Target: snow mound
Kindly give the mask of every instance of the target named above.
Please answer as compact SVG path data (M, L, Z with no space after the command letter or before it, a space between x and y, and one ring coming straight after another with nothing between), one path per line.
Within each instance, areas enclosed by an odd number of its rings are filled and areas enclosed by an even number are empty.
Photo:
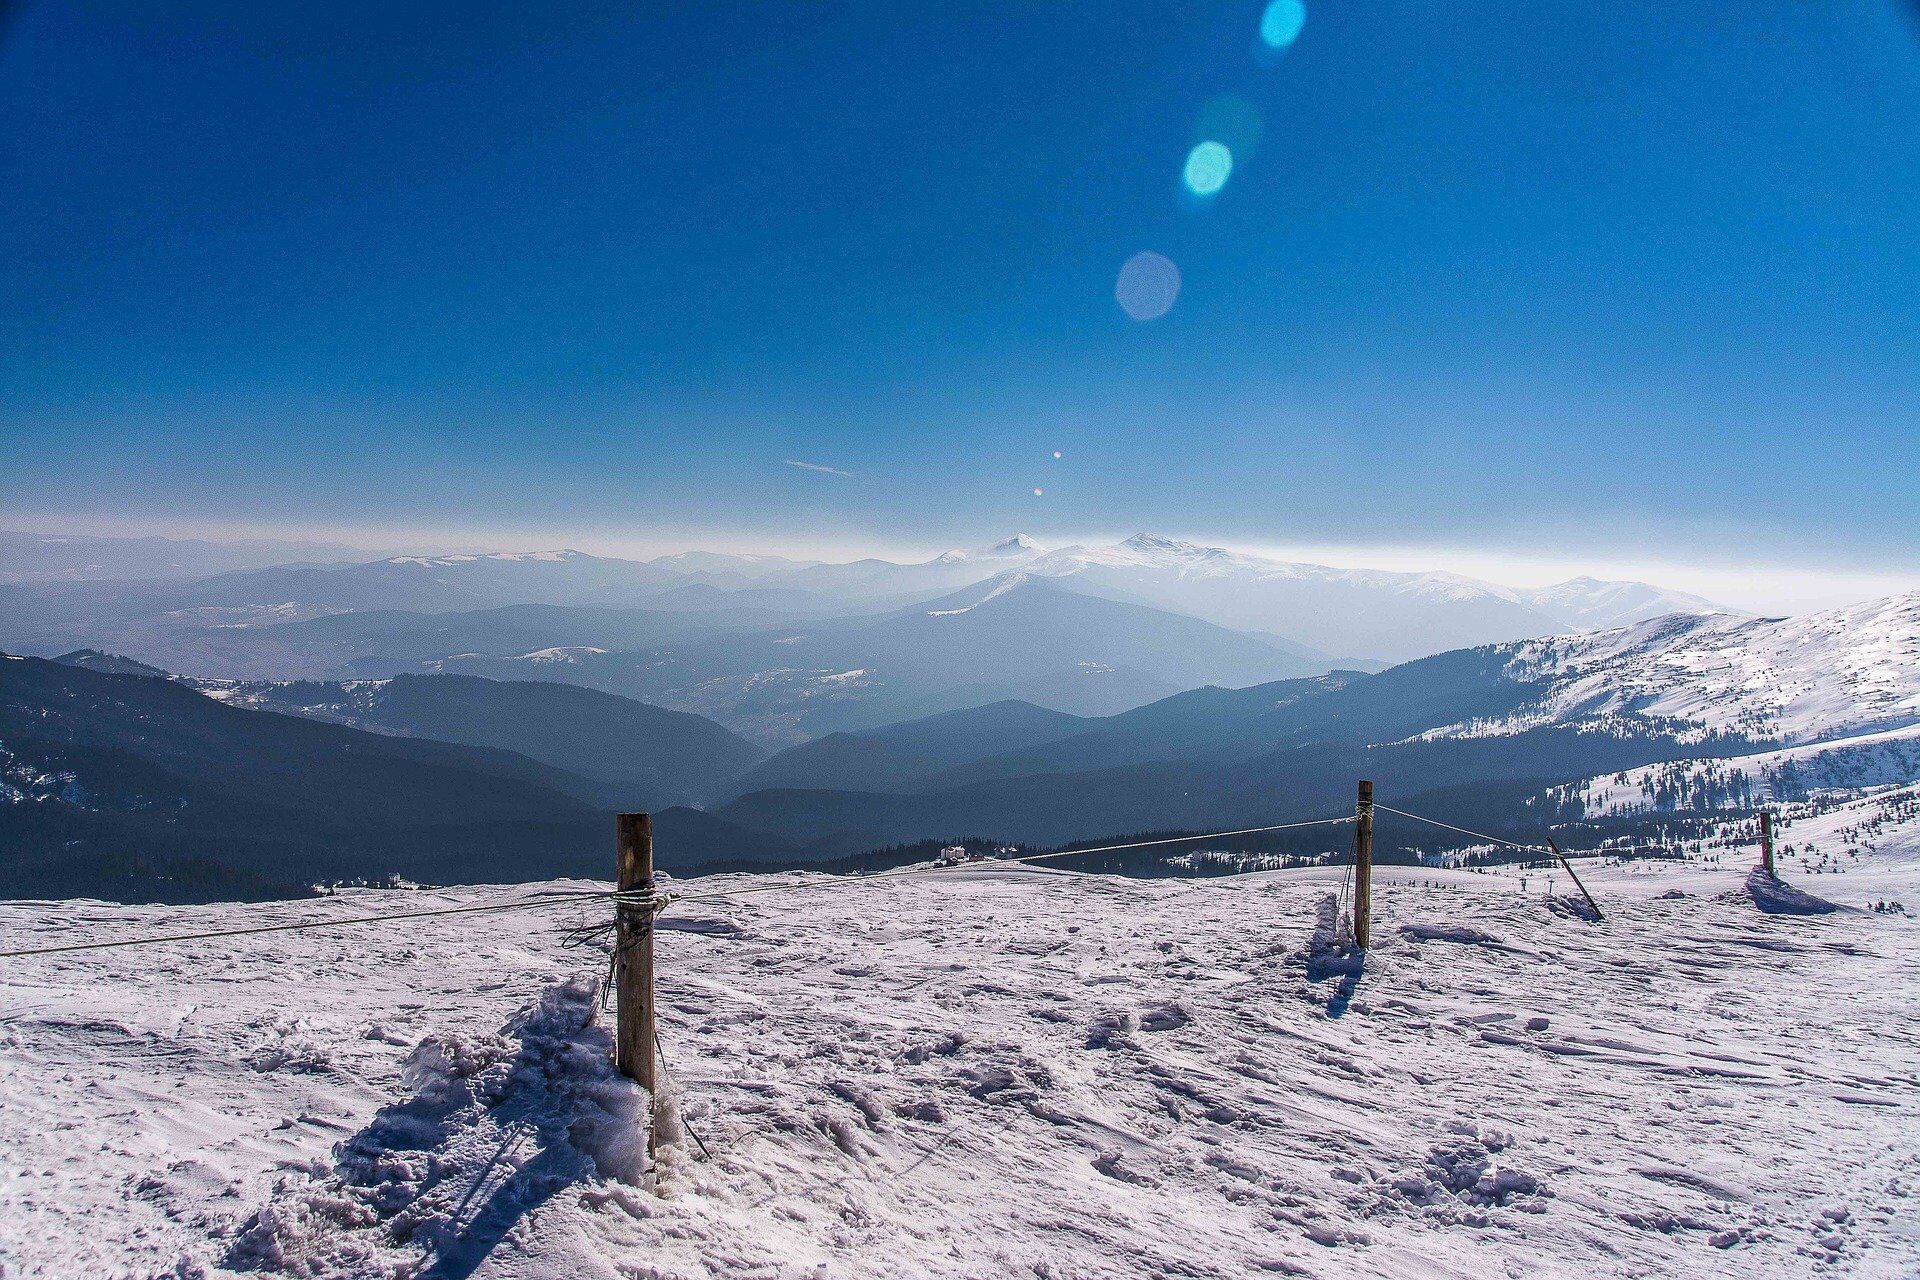
M1838 910L1836 904L1791 887L1764 869L1756 867L1748 876L1746 888L1756 907L1769 914L1804 915L1826 914Z
M568 1186L607 1178L637 1182L644 1175L647 1094L612 1070L610 1036L596 1020L597 982L584 976L553 986L496 1035L432 1034L421 1040L406 1060L402 1079L414 1095L382 1109L368 1126L336 1147L334 1166L291 1173L280 1181L271 1202L246 1224L227 1251L226 1266L243 1271L266 1270L304 1280L347 1275L409 1280L427 1269L462 1275L523 1224L530 1212Z
M1340 901L1334 894L1323 895L1316 906L1316 922L1303 956L1309 980L1317 982L1338 977L1358 977L1364 966L1365 952L1355 944L1349 920L1341 910Z
M1414 941L1443 941L1464 944L1489 946L1498 948L1504 946L1496 937L1484 931L1463 925L1433 925L1414 923L1401 926L1398 931L1402 936Z

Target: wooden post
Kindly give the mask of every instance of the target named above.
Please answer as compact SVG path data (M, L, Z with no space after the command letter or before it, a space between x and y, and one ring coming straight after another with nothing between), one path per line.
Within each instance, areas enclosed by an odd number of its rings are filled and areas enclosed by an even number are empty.
M636 1081L652 1095L656 1093L656 1023L654 989L653 911L648 907L616 905L616 1031L615 1064L618 1071ZM617 889L651 898L655 892L651 819L649 813L622 813L617 818L618 850ZM656 1131L650 1116L648 1130L648 1154L654 1152Z
M1760 812L1760 831L1761 865L1763 871L1769 876L1776 876L1773 824L1773 814L1766 809Z
M1562 867L1566 870L1593 912L1596 920L1605 919L1596 901L1575 872L1570 862L1563 854L1553 837L1549 834L1546 838L1549 846Z
M1361 780L1358 785L1358 797L1356 811L1355 866L1355 889L1353 919L1354 943L1363 950L1369 946L1370 938L1373 807L1373 783L1369 780Z

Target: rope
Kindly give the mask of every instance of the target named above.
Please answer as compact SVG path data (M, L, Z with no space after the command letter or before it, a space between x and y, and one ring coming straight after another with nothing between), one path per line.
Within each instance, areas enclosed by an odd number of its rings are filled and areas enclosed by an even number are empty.
M790 882L684 895L668 895L665 902L715 902L756 893L798 890L832 889L879 880L962 870L979 864L961 863L944 866L921 866L903 867L866 876L837 876L819 880ZM993 864L1026 863L1077 856L1284 830L1351 823L1356 819L1348 817L1313 820L1083 848L1070 849L989 860Z
M1468 829L1417 814L1401 810L1376 802L1374 806L1376 810L1383 811L1424 822L1492 843L1516 849L1548 852L1546 846L1521 844L1507 839Z
M674 1092L678 1093L679 1089L668 1066L663 1044L656 1023L653 1036L656 1053L662 1075L667 1079ZM678 1114L679 1123L693 1139L705 1159L711 1161L712 1157L711 1153L682 1110Z
M336 920L315 921L120 939L96 942L57 945L0 952L0 958L17 958L259 934L342 928L360 925L441 916L473 914L560 905L579 900L618 897L615 891L544 891L515 901L354 917Z
M1608 847L1589 851L1561 852L1549 839L1549 844L1522 844L1485 833L1460 827L1421 815L1398 809L1376 802L1375 809L1414 819L1492 843L1519 850L1552 855L1563 861L1573 858L1607 857L1642 851L1666 853L1673 851L1668 844L1640 844Z
M1571 878L1594 913L1596 919L1604 919L1599 905L1575 872L1567 857L1549 835L1546 846L1523 844L1487 834L1460 827L1421 815L1375 803L1375 808L1457 832L1471 837L1518 850L1550 853Z
M11 959L200 940L342 928L424 918L487 913L558 905L590 899L611 901L618 910L644 910L655 916L670 903L721 901L758 892L833 888L910 875L960 869L967 864L947 867L904 867L870 876L837 877L823 881L792 882L688 895L667 895L629 890L549 890L512 901L314 921L128 938L0 951L0 958ZM1351 822L1352 818L1336 818L1282 824L1020 856L997 861L1019 863L1209 839ZM570 940L577 946L612 928L612 921L575 930Z

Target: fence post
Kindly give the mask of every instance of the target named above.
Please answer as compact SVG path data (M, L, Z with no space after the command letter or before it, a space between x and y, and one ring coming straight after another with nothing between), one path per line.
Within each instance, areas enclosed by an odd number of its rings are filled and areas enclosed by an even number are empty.
M623 904L616 905L616 1069L656 1097L656 1080L653 915L651 907ZM655 894L651 816L647 813L622 813L617 816L618 856L617 890L650 898ZM650 1157L655 1151L656 1127L649 1114L647 1142Z
M1596 920L1605 919L1598 904L1574 870L1571 863L1565 856L1549 833L1546 838L1552 853L1569 875L1593 912Z
M1776 876L1773 825L1773 813L1769 810L1761 810L1760 818L1761 867L1768 876Z
M1370 937L1373 807L1373 784L1369 779L1358 782L1358 796L1356 809L1354 927L1354 942L1361 950L1369 947Z

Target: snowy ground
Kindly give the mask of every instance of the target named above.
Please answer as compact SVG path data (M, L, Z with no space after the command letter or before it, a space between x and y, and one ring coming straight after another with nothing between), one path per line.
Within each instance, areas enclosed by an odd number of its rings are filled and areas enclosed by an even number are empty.
M561 946L562 926L605 910L585 907L11 961L0 975L0 1276L199 1276L251 1269L301 1276L683 1277L1598 1276L1920 1275L1920 920L1860 907L1893 898L1920 912L1920 822L1887 795L1791 823L1782 839L1843 871L1803 876L1800 853L1782 862L1789 879L1845 909L1825 916L1763 915L1744 894L1745 859L1592 868L1607 920L1591 925L1542 900L1542 877L1396 869L1377 890L1376 944L1361 977L1311 979L1302 952L1337 871L1276 872L1225 880L1144 882L994 867L675 911L660 938L663 1038L682 1108L712 1158L681 1137L668 1151L658 1197L636 1185L635 1092L605 1069L606 1027L592 1017L600 953ZM360 894L320 902L169 909L30 903L0 905L0 946L481 900L508 890Z

